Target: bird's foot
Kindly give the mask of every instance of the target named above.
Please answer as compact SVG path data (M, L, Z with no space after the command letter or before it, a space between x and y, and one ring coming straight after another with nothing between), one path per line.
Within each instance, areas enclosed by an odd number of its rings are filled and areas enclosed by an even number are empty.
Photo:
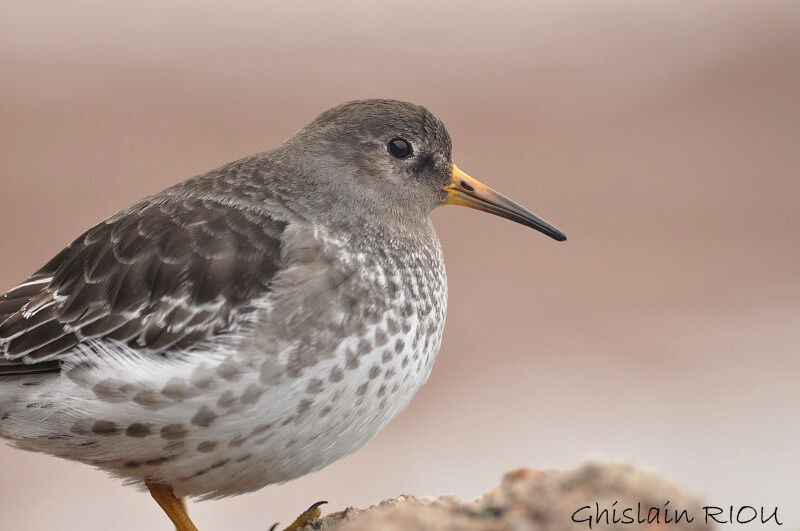
M327 501L319 501L312 505L298 517L295 521L282 531L300 531L310 520L319 518L322 513L320 506L327 503ZM274 523L271 527L269 531L274 531L277 529L278 523Z

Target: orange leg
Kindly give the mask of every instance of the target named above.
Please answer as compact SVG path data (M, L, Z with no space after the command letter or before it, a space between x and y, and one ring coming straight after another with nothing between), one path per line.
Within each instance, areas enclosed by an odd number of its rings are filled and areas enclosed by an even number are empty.
M321 515L321 509L318 507L328 502L322 501L314 504L303 513L291 524L282 531L298 531L305 527L309 520L319 518ZM270 531L275 531L278 525L276 522L270 529Z
M144 481L151 494L167 515L175 526L177 531L198 531L196 526L192 522L187 513L184 500L175 497L171 487L159 484L152 483L148 480Z

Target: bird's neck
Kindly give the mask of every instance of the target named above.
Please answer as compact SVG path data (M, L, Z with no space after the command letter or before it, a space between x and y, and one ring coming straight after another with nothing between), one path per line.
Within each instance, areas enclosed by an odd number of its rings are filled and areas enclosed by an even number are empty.
M422 219L406 219L402 221L391 216L363 216L355 215L348 218L329 220L324 224L327 232L347 241L349 245L362 249L366 252L389 252L388 246L396 252L406 249L410 252L415 249L429 249L435 253L440 253L440 244L429 216Z

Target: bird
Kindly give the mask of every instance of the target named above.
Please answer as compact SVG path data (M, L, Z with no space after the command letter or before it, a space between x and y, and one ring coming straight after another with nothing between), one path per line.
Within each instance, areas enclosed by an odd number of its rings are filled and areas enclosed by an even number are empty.
M197 530L185 509L184 499L216 499L250 492L312 473L363 447L404 407L428 378L441 344L447 304L447 285L442 249L429 214L440 205L459 205L500 216L532 228L560 242L567 236L547 221L460 170L453 162L451 138L442 122L423 106L396 100L370 99L347 102L327 110L275 148L234 161L145 198L89 228L36 272L0 298L0 436L14 446L91 465L152 495L179 531ZM289 528L296 529L321 512L316 503Z

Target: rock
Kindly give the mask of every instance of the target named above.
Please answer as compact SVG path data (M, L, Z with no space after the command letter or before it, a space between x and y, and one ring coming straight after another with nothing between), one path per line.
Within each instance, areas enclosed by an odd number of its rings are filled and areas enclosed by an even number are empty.
M575 470L542 470L520 469L506 474L501 484L473 502L463 503L451 495L432 499L420 499L410 495L399 496L366 509L349 508L310 522L302 529L334 529L338 531L399 530L460 531L557 531L571 529L629 530L667 528L672 531L712 529L704 521L704 514L699 501L655 475L638 470L630 465L589 463ZM676 515L684 512L683 516L676 522Z

